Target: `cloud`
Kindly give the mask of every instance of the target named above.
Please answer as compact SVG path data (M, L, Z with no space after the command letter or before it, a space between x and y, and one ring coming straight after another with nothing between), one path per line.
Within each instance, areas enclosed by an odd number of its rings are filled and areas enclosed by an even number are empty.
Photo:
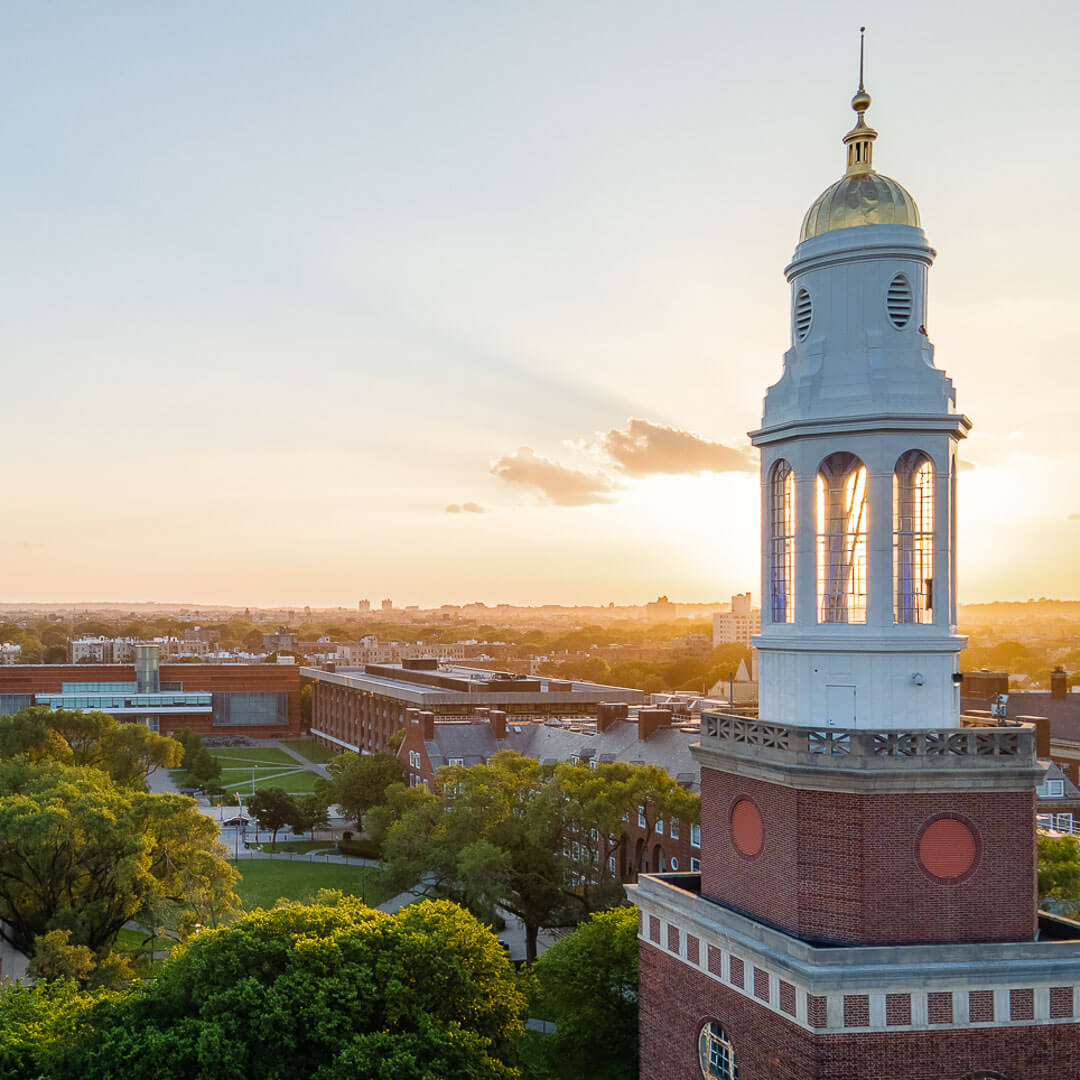
M1067 520L1074 521L1080 521L1080 513L1072 513L1067 516Z
M523 447L494 463L491 473L509 483L538 489L546 502L562 506L578 506L612 502L620 486L603 473L590 473L563 466L547 458L535 454L530 447Z
M445 513L459 514L463 511L459 504L448 504L445 508Z
M970 471L976 469L976 465L969 461L962 459L958 459L958 471Z
M632 418L628 422L626 430L612 429L602 437L602 447L621 471L630 476L638 477L656 474L695 474L703 472L752 472L758 469L757 462L741 450L705 439L691 432Z
M481 514L487 513L486 508L474 502L466 502L462 504L448 504L445 508L446 513L458 514L462 513Z

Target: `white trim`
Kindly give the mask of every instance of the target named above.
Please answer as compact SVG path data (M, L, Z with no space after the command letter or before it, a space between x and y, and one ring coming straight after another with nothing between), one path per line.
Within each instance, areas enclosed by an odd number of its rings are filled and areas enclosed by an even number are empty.
M333 743L356 753L361 753L361 749L357 746L323 732L314 728L309 728L309 734L328 740Z

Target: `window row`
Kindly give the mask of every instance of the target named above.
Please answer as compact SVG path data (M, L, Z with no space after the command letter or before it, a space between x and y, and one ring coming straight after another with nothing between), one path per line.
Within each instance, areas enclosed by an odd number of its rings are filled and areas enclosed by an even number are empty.
M868 566L868 476L865 464L854 454L839 451L823 459L816 477L816 514L817 618L820 623L862 623L866 622ZM930 623L933 619L933 577L935 512L933 463L923 451L910 450L899 457L893 473L893 544L894 618L896 623ZM768 530L766 568L769 581L769 612L773 623L795 622L795 478L792 466L782 459L771 470L768 487Z

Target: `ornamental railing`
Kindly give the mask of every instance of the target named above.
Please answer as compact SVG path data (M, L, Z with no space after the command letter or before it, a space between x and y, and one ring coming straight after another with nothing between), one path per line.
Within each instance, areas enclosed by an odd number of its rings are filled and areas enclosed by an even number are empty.
M778 751L796 755L814 755L835 758L888 759L909 759L1000 758L1029 759L1034 757L1034 728L1029 725L1002 727L994 726L939 729L856 729L783 725L729 713L702 713L700 730L703 740L715 740L745 747L759 747L763 751Z

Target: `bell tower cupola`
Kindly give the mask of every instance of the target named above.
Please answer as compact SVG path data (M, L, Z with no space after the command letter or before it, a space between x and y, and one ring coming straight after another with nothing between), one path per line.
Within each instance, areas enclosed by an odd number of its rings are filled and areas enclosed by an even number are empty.
M782 375L765 396L762 426L750 435L762 454L763 560L763 620L759 639L761 716L782 723L850 727L947 727L959 722L958 654L965 642L956 632L955 514L956 447L971 423L956 411L953 383L936 365L928 330L928 274L936 253L927 243L915 201L903 186L873 169L873 151L878 134L865 120L872 99L865 88L862 37L858 89L852 100L857 122L845 136L846 172L814 201L803 222L799 243L785 273L791 285L791 346L784 356Z

